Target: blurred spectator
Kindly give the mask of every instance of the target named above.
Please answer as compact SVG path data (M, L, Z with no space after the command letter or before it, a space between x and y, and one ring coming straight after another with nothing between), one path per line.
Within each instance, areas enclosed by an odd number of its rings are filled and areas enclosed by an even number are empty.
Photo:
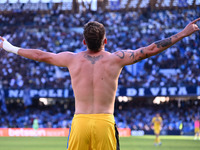
M182 123L182 129L181 129L183 133L192 132L194 131L194 119L199 113L200 109L200 103L198 100L194 100L182 101L181 105L178 108L178 101L172 100L168 102L159 105L153 104L149 104L145 101L140 105L140 101L131 101L127 103L121 103L116 100L115 119L116 123L119 128L130 128L133 130L146 130L148 131L152 129L151 123L151 119L155 116L155 113L159 113L163 119L163 124L162 131L171 130L179 130ZM7 113L0 111L1 118L0 119L0 128L32 128L33 121L37 116L39 128L69 128L71 124L71 121L73 117L74 111L72 108L74 104L74 99L71 104L66 104L57 100L56 104L50 105L44 105L40 102L38 106L31 105L33 106L25 107L22 103L16 102L16 101L6 106L9 108ZM68 105L66 109L64 105Z

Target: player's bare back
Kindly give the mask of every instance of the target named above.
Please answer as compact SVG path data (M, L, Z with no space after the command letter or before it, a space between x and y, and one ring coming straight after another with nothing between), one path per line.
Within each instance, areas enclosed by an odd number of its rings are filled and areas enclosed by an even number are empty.
M91 46L93 48L93 52L92 49L82 52L76 54L68 52L63 52L56 54L35 49L25 49L14 46L5 39L0 37L1 42L0 47L9 52L11 52L30 59L38 61L43 62L62 67L68 67L71 76L72 84L75 95L75 114L91 114L104 113L113 114L114 108L114 103L115 95L117 88L118 78L120 73L123 66L133 64L137 62L162 52L179 41L183 38L192 34L195 32L200 30L196 23L200 18L198 18L190 22L183 30L176 34L170 37L156 42L149 45L145 47L140 48L136 50L126 50L118 51L112 54L101 49L107 44L107 40L105 37L105 29L103 25L96 22L90 22L85 26L84 30L84 34L85 38L83 42L87 47ZM89 45L87 45L87 37L91 41Z
M113 114L114 108L115 94L117 89L118 79L120 73L122 68L116 61L117 60L117 56L103 50L97 53L93 53L88 50L80 53L74 54L74 58L68 67L72 80L72 84L75 96L75 114L95 114L100 113Z

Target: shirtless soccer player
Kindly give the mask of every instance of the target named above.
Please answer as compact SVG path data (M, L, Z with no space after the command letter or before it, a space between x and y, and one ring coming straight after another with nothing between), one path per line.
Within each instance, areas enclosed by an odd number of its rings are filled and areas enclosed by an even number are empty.
M79 53L63 52L56 54L35 49L26 49L13 46L4 38L0 37L1 41L0 47L9 52L11 52L27 58L41 62L45 62L54 65L68 68L71 76L73 89L75 96L75 114L72 122L71 129L68 139L68 150L119 150L119 146L118 133L116 128L113 114L114 108L115 95L117 88L119 74L124 66L132 64L149 57L157 54L163 51L185 37L190 35L199 29L195 23L200 20L200 17L190 23L180 32L170 37L154 43L146 47L143 47L136 50L123 50L110 53L104 50L104 47L107 42L104 26L97 22L89 22L84 27L84 38L83 43L87 46L87 50Z

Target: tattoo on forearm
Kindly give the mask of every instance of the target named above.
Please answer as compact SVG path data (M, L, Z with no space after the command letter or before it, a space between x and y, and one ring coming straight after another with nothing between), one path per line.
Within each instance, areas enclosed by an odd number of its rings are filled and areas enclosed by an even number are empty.
M178 38L178 35L174 35L171 37Z
M91 64L95 64L96 62L102 58L103 58L103 55L96 56L92 56L85 54L84 57L85 58L90 61L91 61Z
M172 44L171 37L169 38L155 42L155 43L157 46L157 48L166 47Z

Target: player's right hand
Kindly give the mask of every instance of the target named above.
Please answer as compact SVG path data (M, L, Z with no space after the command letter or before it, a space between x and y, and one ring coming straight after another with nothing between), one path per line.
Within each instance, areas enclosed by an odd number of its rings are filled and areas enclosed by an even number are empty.
M2 48L8 52L12 52L13 53L18 54L18 50L21 48L14 46L11 44L4 38L0 36L0 40L2 41L0 44L0 48Z
M0 48L3 48L3 43L4 39L0 36L0 40L1 40L0 44Z

